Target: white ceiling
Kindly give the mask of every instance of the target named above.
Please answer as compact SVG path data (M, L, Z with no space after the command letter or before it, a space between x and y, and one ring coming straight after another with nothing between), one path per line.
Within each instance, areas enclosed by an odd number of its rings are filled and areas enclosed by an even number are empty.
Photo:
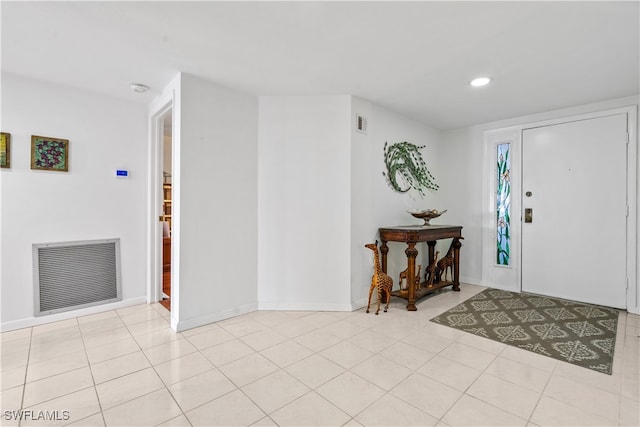
M255 95L354 94L443 130L630 95L639 94L640 35L638 2L276 2L16 2L1 1L2 71L13 73L148 103L180 70ZM479 89L468 86L469 79L484 74L495 78L490 86ZM141 82L153 88L149 94L134 94L128 89L131 82Z

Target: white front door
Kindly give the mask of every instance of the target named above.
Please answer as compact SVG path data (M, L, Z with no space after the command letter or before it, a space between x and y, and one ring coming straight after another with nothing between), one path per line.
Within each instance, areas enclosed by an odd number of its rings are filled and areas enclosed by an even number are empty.
M626 308L626 226L627 204L626 198L627 172L627 113L523 130L522 138L522 287L523 291L619 308ZM527 209L531 209L531 222L527 222Z

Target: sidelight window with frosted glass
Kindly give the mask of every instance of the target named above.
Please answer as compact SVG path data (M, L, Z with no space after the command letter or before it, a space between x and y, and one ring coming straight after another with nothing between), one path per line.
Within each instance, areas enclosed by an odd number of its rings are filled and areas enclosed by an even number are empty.
M496 261L498 265L510 266L510 246L511 242L510 229L511 190L510 169L510 143L497 144L497 180L496 201L497 223L496 229L497 233L497 238Z

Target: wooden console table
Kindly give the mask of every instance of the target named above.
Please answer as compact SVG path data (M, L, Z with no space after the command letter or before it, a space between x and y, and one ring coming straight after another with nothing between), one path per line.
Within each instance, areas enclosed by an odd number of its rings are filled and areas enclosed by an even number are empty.
M394 291L391 295L407 299L407 310L416 311L416 300L427 294L444 287L452 285L453 291L459 291L459 255L461 244L459 239L463 239L461 234L462 226L438 225L425 226L421 225L411 225L409 226L398 226L379 228L380 238L382 242L380 250L381 256L382 270L387 273L387 254L389 250L386 242L391 241L408 243L405 252L407 259L407 266L408 288L406 292ZM429 253L428 263L432 263L435 257L436 240L452 238L453 257L454 261L452 281L441 281L428 287L422 280L418 289L412 283L416 273L416 258L419 252L416 248L416 242L427 242Z

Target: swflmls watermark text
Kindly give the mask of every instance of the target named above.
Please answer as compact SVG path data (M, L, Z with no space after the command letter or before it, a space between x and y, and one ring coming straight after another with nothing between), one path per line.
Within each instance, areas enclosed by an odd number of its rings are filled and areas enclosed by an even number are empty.
M23 420L44 421L66 421L70 419L70 411L66 410L3 410L3 419L7 421L14 420L18 420L25 421Z

